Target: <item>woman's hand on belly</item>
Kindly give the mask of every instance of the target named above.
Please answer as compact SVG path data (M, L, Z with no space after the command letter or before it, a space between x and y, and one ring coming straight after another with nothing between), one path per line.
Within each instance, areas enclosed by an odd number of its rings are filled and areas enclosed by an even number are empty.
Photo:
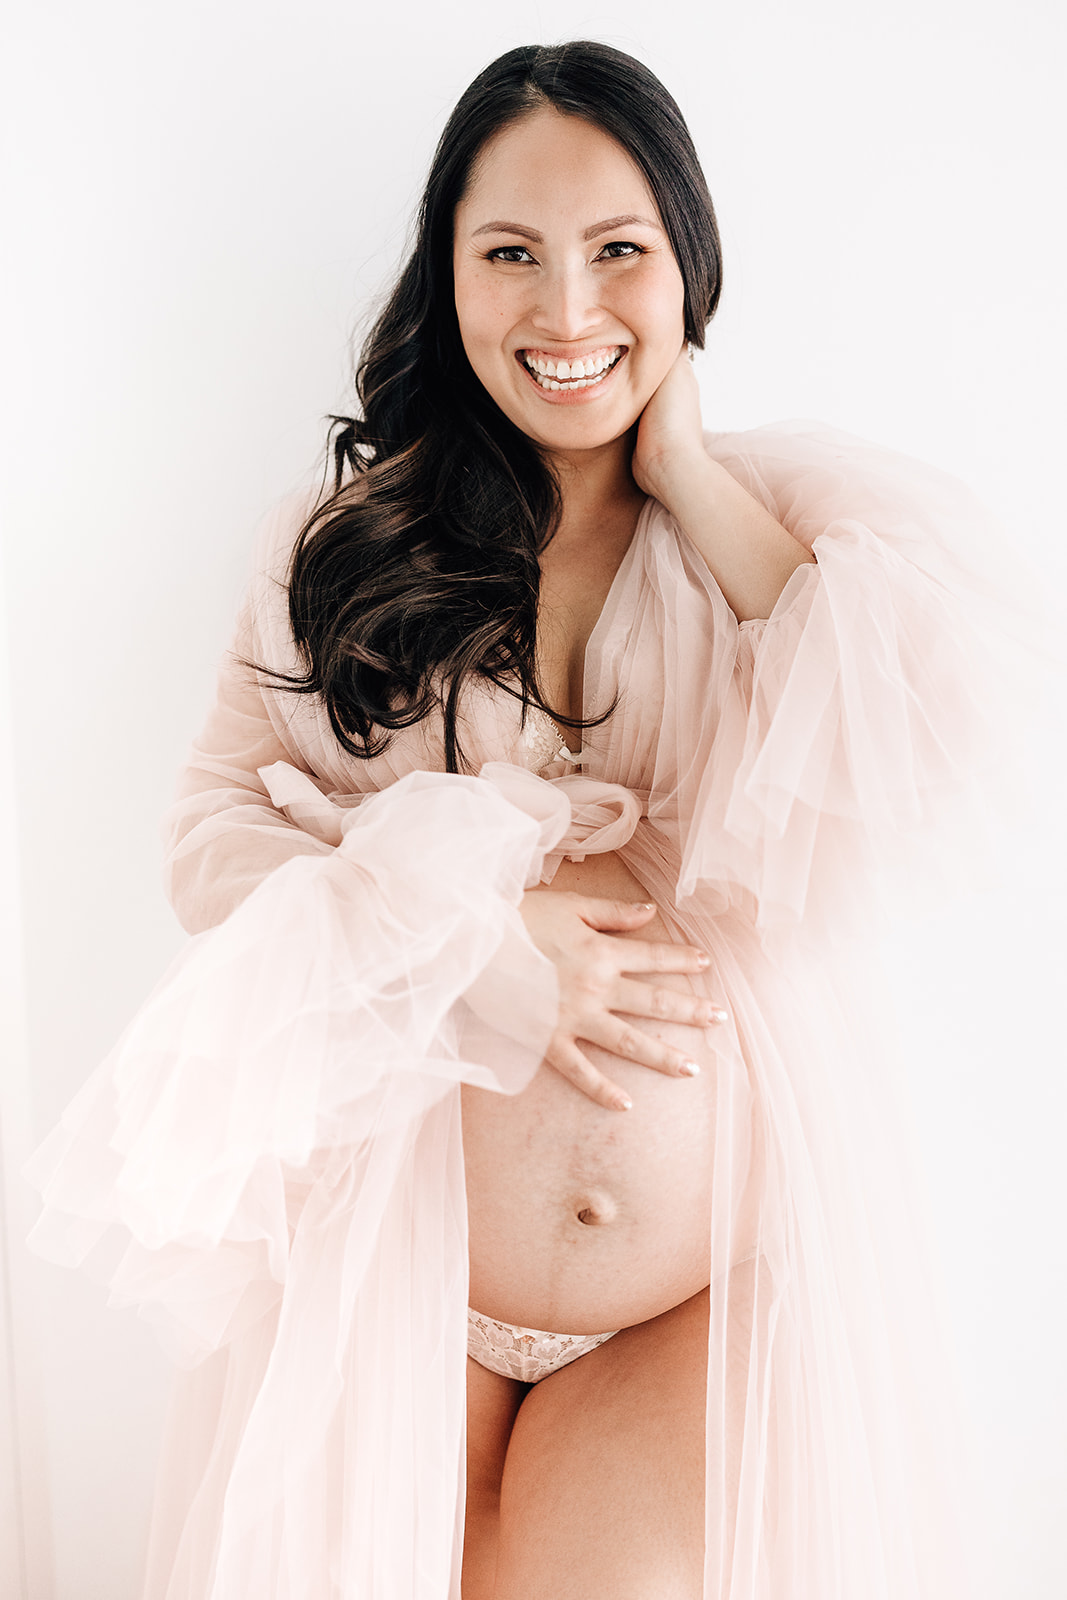
M726 1012L701 996L634 976L702 973L710 963L706 953L692 946L634 938L656 916L654 906L539 888L526 892L520 909L531 940L557 967L560 996L559 1018L544 1060L592 1100L610 1109L631 1109L631 1099L587 1058L582 1044L593 1044L625 1060L675 1077L693 1076L700 1068L680 1051L641 1029L639 1019L704 1026L726 1020Z

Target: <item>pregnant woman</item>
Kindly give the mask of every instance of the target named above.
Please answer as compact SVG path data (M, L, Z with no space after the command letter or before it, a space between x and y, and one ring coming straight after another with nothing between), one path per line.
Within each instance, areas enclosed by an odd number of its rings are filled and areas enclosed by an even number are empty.
M114 1291L150 1313L186 1363L161 1472L147 1594L170 1600L944 1600L967 1591L948 1498L937 1358L895 1123L888 1015L862 951L878 868L894 876L982 756L978 615L950 538L973 513L965 492L926 468L842 435L795 425L705 436L690 359L719 300L720 258L713 208L681 113L648 69L605 45L575 43L510 51L480 74L451 114L428 180L413 251L361 356L358 417L337 423L332 487L274 517L206 726L169 819L168 885L193 940L39 1160L48 1202L41 1243L81 1256L111 1222L127 1231Z

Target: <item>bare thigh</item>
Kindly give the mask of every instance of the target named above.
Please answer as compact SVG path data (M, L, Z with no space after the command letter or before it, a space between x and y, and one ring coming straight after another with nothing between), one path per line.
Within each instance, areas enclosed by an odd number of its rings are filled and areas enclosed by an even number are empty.
M496 1575L501 1487L508 1446L518 1412L530 1386L489 1370L467 1357L466 1512L462 1576L462 1600L492 1600Z
M650 1600L699 1600L703 1593L704 1535L704 1448L709 1294L705 1291L658 1317L627 1330L529 1390L518 1406L504 1458L491 1563L469 1587L465 1564L463 1600ZM468 1533L485 1550L487 1529L472 1527L473 1505L468 1513ZM481 1515L492 1514L483 1496Z

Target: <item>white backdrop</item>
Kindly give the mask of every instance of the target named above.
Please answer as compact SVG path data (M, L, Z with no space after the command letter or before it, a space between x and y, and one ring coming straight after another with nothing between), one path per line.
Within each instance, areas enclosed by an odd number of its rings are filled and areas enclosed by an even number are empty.
M968 480L1004 517L1006 569L1027 559L1058 608L1065 578L1059 463L1064 433L1063 12L1057 0L711 1L697 9L634 2L347 5L337 0L52 0L8 25L4 93L11 157L5 211L15 242L7 295L6 554L10 751L16 760L17 878L7 888L3 1125L8 1173L24 1152L23 1103L40 1135L116 1036L182 938L158 888L157 818L209 698L259 516L318 460L324 413L345 405L349 340L398 261L432 146L453 99L487 59L519 42L587 36L639 54L674 91L690 121L719 210L726 255L725 297L700 369L709 427L735 427L797 415L818 418L933 460ZM957 912L919 924L896 952L935 1227L975 1442L991 1483L998 1597L1056 1600L1066 1591L1062 1219L1063 1053L1051 998L1063 972L1063 768L1045 759L1031 822L1006 840L1003 883L976 889ZM167 1374L148 1334L76 1277L23 1261L15 1222L0 1293L16 1355L33 1345L41 1382L19 1358L24 1508L32 1542L8 1552L37 1600L134 1600ZM38 1547L40 1495L50 1500L55 1586ZM1050 703L1041 714L1042 746L1063 726Z

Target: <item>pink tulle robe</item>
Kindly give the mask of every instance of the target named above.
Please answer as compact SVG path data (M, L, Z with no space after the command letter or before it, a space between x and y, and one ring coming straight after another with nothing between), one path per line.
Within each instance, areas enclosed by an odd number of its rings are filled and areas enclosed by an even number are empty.
M968 575L967 548L980 514L963 489L929 468L828 430L789 425L708 437L708 449L818 557L791 577L769 619L738 624L710 572L662 506L648 501L586 651L585 714L618 708L584 739L583 768L532 772L517 703L485 688L469 694L460 731L475 777L444 774L439 723L421 724L365 764L344 755L315 703L263 687L231 657L169 822L168 887L192 940L34 1161L46 1202L36 1246L66 1262L106 1256L114 1301L139 1306L183 1365L161 1472L146 1594L159 1600L460 1600L467 1253L460 1082L516 1093L536 1071L555 1018L555 972L526 939L517 902L566 855L616 849L681 938L704 945L731 1022L713 1035L718 1069L711 1218L706 1600L949 1600L972 1593L957 1539L952 1422L902 1123L886 1007L870 957L886 893L904 900L963 862L975 779L996 757L989 730L998 706L997 594ZM235 653L278 668L293 664L282 582L295 517L279 516L238 628ZM759 1146L755 1236L740 1246L743 1183L734 1156L742 1122Z

